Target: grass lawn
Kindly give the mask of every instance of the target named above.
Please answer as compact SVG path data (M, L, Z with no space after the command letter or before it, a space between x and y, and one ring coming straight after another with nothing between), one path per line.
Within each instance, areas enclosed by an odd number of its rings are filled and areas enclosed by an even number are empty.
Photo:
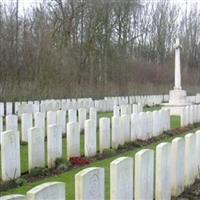
M86 167L83 167L84 168L73 169L68 172L62 174L58 176L51 177L32 183L28 183L21 187L9 190L0 194L1 197L1 195L18 193L19 194L25 194L27 190L28 190L37 185L48 181L61 181L66 183L67 193L67 199L74 199L74 178L75 174ZM109 199L109 166L111 161L119 157L123 156L127 156L134 157L135 153L143 148L148 148L155 149L155 146L161 142L156 142L156 143L143 147L139 148L135 148L135 149L131 151L127 151L126 153L122 153L114 157L99 161L96 161L88 166L87 167L92 166L103 167L105 170L106 186L106 190L105 188L106 194L106 199ZM22 172L24 172L28 170L28 156L27 145L21 145L21 164ZM180 127L180 118L176 116L172 116L171 119L171 129ZM106 113L99 113L97 118L106 116L107 117L111 117L113 113L110 112ZM66 158L66 140L67 139L63 138L63 157ZM84 146L84 142L83 135L81 135L81 154L83 154ZM167 138L162 141L170 141L175 137L167 137ZM158 110L158 107L153 108ZM150 109L149 108L144 110L146 111ZM184 134L181 135L184 136Z

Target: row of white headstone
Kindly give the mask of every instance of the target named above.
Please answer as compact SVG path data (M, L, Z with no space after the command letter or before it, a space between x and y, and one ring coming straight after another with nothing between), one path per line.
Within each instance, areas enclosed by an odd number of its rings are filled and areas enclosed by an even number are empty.
M170 200L172 196L176 197L181 194L184 190L186 188L194 183L196 178L199 177L198 170L200 166L200 131L198 131L194 134L187 134L184 138L178 137L172 140L172 143L162 143L156 146L155 165L154 167L154 151L149 149L144 149L135 154L135 166L132 158L128 157L121 157L111 162L110 167L110 200L120 199L133 200L131 199L140 200L153 200L154 198L157 200ZM75 200L81 199L85 200L90 199L105 199L105 179L104 168L87 168L75 175Z
M84 128L84 123L87 118L87 111L85 108L81 108L77 110L79 111L72 109L68 110L68 121L66 117L67 113L63 110L53 111L48 111L46 115L46 117L44 112L37 112L33 115L30 113L23 113L20 118L21 122L21 141L23 141L27 142L28 140L28 129L32 127L37 127L41 129L41 134L45 137L46 128L47 126L52 124L56 124L60 127L63 134L66 133L66 123L69 122L79 122L81 132ZM119 106L115 107L113 112L115 117L116 116L142 112L143 108L144 107L140 104L135 104L131 105L121 105L121 110ZM7 115L5 118L6 125L4 129L3 124L3 117L0 117L0 133L4 131L5 130L15 130L15 131L19 130L18 123L18 119L19 119L17 115ZM89 119L94 119L96 122L97 118L97 113L96 108L92 107L89 110ZM45 118L47 119L45 123ZM1 138L0 140L0 145L1 143Z
M181 122L181 127L184 127L190 124L192 124L200 122L200 105L192 105L184 107L183 107L180 112Z
M103 99L108 100L112 100L115 104L115 105L132 104L137 104L139 103L143 105L151 106L161 104L161 103L169 100L169 95L143 95L139 96L134 96L118 97L106 97Z
M2 116L12 114L17 114L17 112L20 116L22 113L32 113L41 112L56 111L61 109L66 111L71 109L75 109L84 108L88 111L91 107L95 107L97 111L112 111L113 107L117 105L119 105L139 103L143 105L153 106L154 105L160 104L168 99L168 95L148 95L150 96L145 95L147 96L142 96L110 97L105 97L104 99L96 100L92 100L92 98L76 99L64 99L58 100L60 99L49 100L35 101L11 102L5 102L7 103L0 102L0 116Z
M63 134L66 133L66 123L69 122L79 122L80 126L80 129L83 130L84 128L84 123L87 118L87 114L86 109L82 108L78 109L78 112L72 109L68 111L68 120L66 116L67 112L62 110L54 111L49 111L47 112L47 116L45 116L45 113L39 112L38 112L33 115L29 113L23 113L19 119L17 115L7 115L5 118L5 127L3 127L3 125L4 117L0 117L0 133L7 130L12 130L16 131L19 130L18 121L21 120L21 140L27 142L28 140L28 129L32 127L37 127L41 129L41 133L45 138L46 127L47 127L52 124L56 124L60 127ZM96 122L97 118L97 113L95 108L90 108L89 113L89 119L94 119ZM1 143L1 138L0 140L0 145Z
M138 113L143 112L143 105L141 104L123 104L125 105L118 106L114 106L113 111L113 116L129 115L131 115L133 113Z
M123 145L127 142L132 142L138 139L143 140L147 140L153 137L162 134L163 131L170 129L169 123L170 119L169 112L161 110L162 111L146 112L142 112L137 114L117 116L112 117L112 123L110 122L110 118L100 118L99 123L99 145L100 153L102 153L104 149L108 149L112 148L116 149L119 145ZM20 160L20 153L19 132L17 131L17 127L9 127L11 128L1 134L1 154L2 180L6 181L12 179L19 177L21 173ZM45 167L45 150L44 131L39 127L26 127L26 138L28 142L28 163L29 171L35 167ZM62 157L62 130L60 125L56 123L56 112L49 111L47 115L47 164L49 168L54 167L56 159ZM91 157L97 155L97 127L96 112L91 113L90 119L84 121L84 155L87 157ZM72 120L67 125L66 135L67 149L67 158L76 156L80 156L80 124L73 118L77 115L73 114Z
M132 199L139 200L170 200L172 196L175 197L179 196L185 189L194 183L196 178L199 178L200 158L200 131L197 131L195 134L191 133L187 134L184 138L178 137L173 139L171 143L161 143L156 146L156 152L154 157L154 151L149 149L143 149L135 154L135 160L131 157L121 157L111 162L110 167L110 199L113 200L121 199L132 200ZM105 172L104 168L96 167L90 167L81 171L75 175L75 200L90 200L88 199L97 200L101 200L105 199ZM48 183L40 185L27 192L26 198L31 200L48 199L65 199L65 188L64 183L59 183Z

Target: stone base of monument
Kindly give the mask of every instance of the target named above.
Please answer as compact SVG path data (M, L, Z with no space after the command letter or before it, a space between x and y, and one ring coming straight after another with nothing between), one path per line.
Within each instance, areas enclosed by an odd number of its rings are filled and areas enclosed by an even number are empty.
M170 111L170 115L180 115L181 111L182 113L182 108L192 104L189 102L187 102L187 94L185 90L178 89L174 89L169 92L169 103L163 103L162 105L164 110L165 109L169 109Z

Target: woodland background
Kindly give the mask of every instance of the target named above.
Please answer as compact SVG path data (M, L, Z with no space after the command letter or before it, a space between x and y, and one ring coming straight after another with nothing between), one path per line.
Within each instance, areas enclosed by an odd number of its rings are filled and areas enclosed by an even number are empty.
M145 94L163 94L173 87L174 65L174 51L173 47L176 37L179 36L183 47L181 53L183 87L188 90L189 95L200 91L200 11L197 5L190 6L186 5L184 9L166 0L161 0L156 3L147 2L142 0L53 0L49 1L43 0L39 6L33 7L26 12L20 13L18 0L13 0L11 4L0 3L0 100L19 100L53 98L88 97L99 98L106 96L113 96Z

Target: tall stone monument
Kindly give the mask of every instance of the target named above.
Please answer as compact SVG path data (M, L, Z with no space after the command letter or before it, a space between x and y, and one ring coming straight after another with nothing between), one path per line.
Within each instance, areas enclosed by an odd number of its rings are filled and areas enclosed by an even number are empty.
M179 38L177 38L174 46L175 50L175 68L174 83L175 81L174 89L169 91L169 103L167 103L163 104L164 107L170 110L170 115L179 115L181 110L183 106L184 107L191 104L192 103L187 102L187 94L185 90L182 90L181 83L181 68L180 57L180 53L181 47Z

